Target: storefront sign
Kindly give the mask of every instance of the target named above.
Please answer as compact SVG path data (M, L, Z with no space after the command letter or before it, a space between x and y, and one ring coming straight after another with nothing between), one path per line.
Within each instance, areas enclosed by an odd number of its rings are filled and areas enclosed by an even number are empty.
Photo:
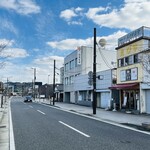
M122 81L128 81L137 80L138 78L138 68L131 68L133 69L121 70L120 73L120 81L124 82Z
M140 28L135 30L122 37L118 39L118 46L120 46L130 42L143 36L143 27Z

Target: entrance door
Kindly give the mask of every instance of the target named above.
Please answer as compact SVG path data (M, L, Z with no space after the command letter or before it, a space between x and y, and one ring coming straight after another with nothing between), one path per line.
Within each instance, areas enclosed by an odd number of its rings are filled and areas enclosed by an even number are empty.
M101 93L101 108L108 108L109 107L110 97L110 93L108 92L105 92Z
M146 113L150 114L150 90L146 90Z

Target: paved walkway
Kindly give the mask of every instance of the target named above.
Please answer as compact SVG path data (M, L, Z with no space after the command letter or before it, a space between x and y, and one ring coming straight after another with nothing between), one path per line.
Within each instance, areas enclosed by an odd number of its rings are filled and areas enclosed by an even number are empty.
M9 150L9 114L8 114L9 112L8 99L5 99L3 104L1 108L1 102L0 105L0 150Z
M110 121L115 123L130 124L138 125L142 125L142 123L149 123L150 125L150 115L141 114L135 115L137 114L129 114L124 112L112 111L107 111L104 109L97 108L96 110L96 114L94 115L93 116L93 111L92 107L83 106L74 104L67 103L61 102L55 102L55 106L56 106L64 110L66 110L76 112L81 114L85 114L89 116L90 116L106 121ZM45 99L46 100L40 99L36 99L36 101L41 103L50 104L50 101ZM52 101L51 104L52 105L53 105Z

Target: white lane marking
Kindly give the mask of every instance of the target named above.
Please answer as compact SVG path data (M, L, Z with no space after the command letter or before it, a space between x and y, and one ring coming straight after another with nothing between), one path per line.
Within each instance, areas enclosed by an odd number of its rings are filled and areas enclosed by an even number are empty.
M33 108L33 106L29 105L30 108Z
M15 150L15 145L14 134L13 129L12 116L11 111L10 100L9 102L9 117L10 121L9 119L10 125L10 134L9 132L10 136L9 134L10 144L10 150Z
M108 121L107 121L103 119L97 117L97 118L94 116L88 116L83 114L79 114L81 113L71 111L64 108L61 108L52 106L45 104L39 104L41 105L52 108L67 112L78 115L84 117L95 120L106 123L106 124L110 124L115 126L123 128L137 132L145 134L150 135L150 132L144 131L139 130L131 127L126 126L116 122L117 123L110 121L112 120Z
M64 125L77 132L86 137L90 137L90 136L80 131L69 125L61 121L58 122Z
M44 115L45 115L45 113L39 110L36 110L39 112Z

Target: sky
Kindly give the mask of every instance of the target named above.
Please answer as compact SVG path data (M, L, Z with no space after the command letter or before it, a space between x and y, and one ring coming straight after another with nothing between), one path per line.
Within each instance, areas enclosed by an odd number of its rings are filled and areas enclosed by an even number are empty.
M142 26L150 27L150 0L79 0L0 0L0 45L7 45L3 51L0 51L0 80L4 82L8 80L14 82L32 82L34 73L34 68L36 68L36 81L46 83L53 83L53 68L54 58L56 61L56 66L58 69L62 67L64 62L64 58L77 48L79 46L93 46L93 31L96 27L97 35L97 41L102 38L105 38L107 42L105 48L109 50L114 50L117 46L117 40L124 35ZM59 82L59 75L56 75L56 82ZM60 72L56 68L56 72Z

